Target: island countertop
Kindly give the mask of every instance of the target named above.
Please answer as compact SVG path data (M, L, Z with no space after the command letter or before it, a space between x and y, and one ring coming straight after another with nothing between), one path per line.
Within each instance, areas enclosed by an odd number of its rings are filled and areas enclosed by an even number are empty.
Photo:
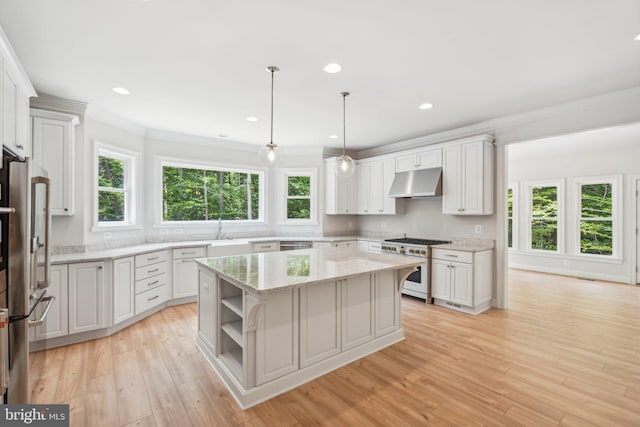
M292 251L256 253L223 257L203 258L195 260L202 266L215 272L232 283L254 293L272 292L294 287L306 286L333 280L341 280L369 273L407 268L414 268L424 263L424 259L399 255L367 252L351 248L318 248Z

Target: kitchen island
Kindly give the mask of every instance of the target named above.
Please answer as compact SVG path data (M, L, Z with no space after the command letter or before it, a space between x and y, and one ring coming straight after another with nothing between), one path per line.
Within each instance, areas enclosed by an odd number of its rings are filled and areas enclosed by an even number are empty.
M283 252L271 252L212 258L198 259L199 277L197 346L243 409L247 408L399 341L404 338L400 320L400 295L404 279L423 261L411 257L367 252L349 248L322 248Z

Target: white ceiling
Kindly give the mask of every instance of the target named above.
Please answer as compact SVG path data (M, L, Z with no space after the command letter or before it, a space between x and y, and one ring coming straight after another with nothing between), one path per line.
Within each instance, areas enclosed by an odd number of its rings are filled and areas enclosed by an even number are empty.
M55 0L0 0L0 24L13 46L38 92L90 103L144 127L203 136L227 134L230 141L260 144L268 142L270 77L264 67L275 64L282 70L275 75L275 142L284 146L341 146L341 140L328 139L329 134L341 134L341 91L347 90L347 148L362 149L429 134L529 110L640 85L640 41L632 40L640 31L640 0L581 1L451 0L326 0L313 2L298 0ZM331 75L321 69L333 60L343 65L342 73ZM113 86L127 87L133 94L123 97L110 91ZM433 102L433 110L418 110L419 103ZM257 124L246 121L247 115L259 117Z

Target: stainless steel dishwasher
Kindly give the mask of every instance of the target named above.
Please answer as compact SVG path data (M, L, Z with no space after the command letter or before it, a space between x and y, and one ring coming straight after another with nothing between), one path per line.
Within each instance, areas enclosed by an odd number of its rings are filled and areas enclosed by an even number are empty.
M281 241L280 244L280 250L283 251L314 248L313 247L313 241Z

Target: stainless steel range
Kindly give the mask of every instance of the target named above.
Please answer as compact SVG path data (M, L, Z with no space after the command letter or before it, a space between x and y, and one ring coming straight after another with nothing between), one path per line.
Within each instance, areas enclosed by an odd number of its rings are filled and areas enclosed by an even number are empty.
M425 262L418 267L418 271L411 273L405 281L402 293L408 295L423 299L428 303L432 303L430 279L431 246L441 244L447 244L451 241L409 238L385 239L381 244L382 253L394 253L409 256L424 258Z

